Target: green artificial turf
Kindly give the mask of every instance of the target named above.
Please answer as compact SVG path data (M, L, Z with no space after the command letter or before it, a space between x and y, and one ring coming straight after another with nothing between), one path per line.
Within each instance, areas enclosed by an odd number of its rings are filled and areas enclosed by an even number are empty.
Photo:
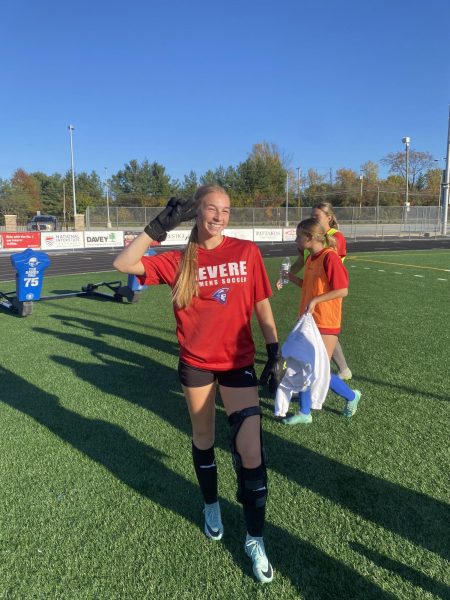
M33 314L25 319L1 310L0 375L0 598L99 599L230 599L241 598L326 599L449 598L448 451L450 251L426 251L349 255L346 264L351 278L350 293L344 304L344 324L341 342L354 376L350 386L362 390L361 406L352 420L341 417L342 400L330 393L322 411L314 411L311 426L285 427L273 417L273 399L262 389L263 424L270 479L265 542L276 575L272 584L263 586L253 581L250 563L243 553L244 527L240 506L235 502L235 479L228 450L228 425L218 401L216 453L225 536L218 544L207 540L202 531L202 505L190 457L190 426L176 371L178 351L168 289L164 286L144 291L137 305L82 298L35 302ZM272 304L282 341L296 321L300 290L291 284L273 295ZM80 289L87 282L121 278L113 272L81 276L47 277L44 294ZM265 362L264 342L255 323L258 373ZM275 281L280 259L267 259L271 281Z

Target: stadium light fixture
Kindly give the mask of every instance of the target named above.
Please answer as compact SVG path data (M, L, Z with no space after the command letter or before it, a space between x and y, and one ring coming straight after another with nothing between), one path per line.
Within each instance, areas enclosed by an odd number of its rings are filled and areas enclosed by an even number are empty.
M74 129L74 125L68 125L70 139L71 161L72 178L73 198L73 203L74 219L77 214L76 201L75 182L74 163L73 150L73 146L72 133Z

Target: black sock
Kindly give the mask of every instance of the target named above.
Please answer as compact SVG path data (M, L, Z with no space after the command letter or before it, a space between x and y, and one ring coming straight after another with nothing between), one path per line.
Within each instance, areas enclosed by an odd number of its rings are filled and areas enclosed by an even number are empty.
M265 504L261 506L255 506L255 502L244 502L243 505L244 516L248 534L253 537L262 537L265 523ZM250 481L265 480L265 468L261 465L253 469L249 469L242 467L242 477ZM267 490L262 491L256 491L255 496L267 495Z
M218 498L217 485L217 471L214 452L214 446L206 450L200 450L192 442L192 454L194 466L201 492L205 503L210 504L216 502Z

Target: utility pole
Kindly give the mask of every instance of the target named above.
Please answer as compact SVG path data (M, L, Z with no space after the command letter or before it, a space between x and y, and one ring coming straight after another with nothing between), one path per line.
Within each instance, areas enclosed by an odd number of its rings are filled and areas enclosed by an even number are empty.
M301 168L299 167L297 167L297 194L298 208L302 207L301 206L301 191L300 176L300 172Z
M361 219L362 206L363 188L363 186L364 174L362 170L360 172L360 201L359 205L360 211L359 210Z
M74 125L70 125L68 126L70 138L71 160L72 179L73 195L73 202L74 220L78 212L77 211L76 202L75 181L74 163L73 152L73 148L72 133L74 129Z
M286 171L286 198L285 217L285 225L287 228L289 224L288 217L288 210L289 190L289 173L290 172Z
M446 161L446 165L443 184L442 185L442 196L443 208L442 231L442 235L446 236L447 234L448 207L449 203L449 197L450 175L450 105L449 108L449 116L448 133L447 144Z
M405 222L407 219L407 214L409 211L410 202L409 204L409 155L410 141L410 137L403 137L401 141L405 144L406 162L406 183L405 206Z
M65 182L63 182L63 221L65 226L66 218L66 203L65 186Z
M105 178L106 196L107 216L107 228L110 229L112 225L111 224L110 216L109 201L109 186L108 173L108 169L109 168L105 167Z

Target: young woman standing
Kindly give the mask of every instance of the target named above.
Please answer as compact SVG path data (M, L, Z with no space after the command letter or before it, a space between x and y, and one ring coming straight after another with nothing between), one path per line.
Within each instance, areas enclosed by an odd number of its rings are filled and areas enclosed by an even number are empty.
M224 532L218 498L217 473L214 452L215 426L215 395L218 388L230 425L230 445L237 478L237 499L242 504L247 531L244 549L251 559L256 580L264 583L272 581L273 571L266 554L263 539L267 490L267 476L262 445L261 418L256 374L254 368L255 347L251 330L251 319L254 311L265 340L268 357L265 372L276 378L280 367L277 333L269 300L272 292L259 249L253 242L227 237L223 233L230 219L230 200L225 190L218 186L201 186L192 201L171 199L163 212L154 219L136 239L117 256L113 264L119 271L136 275L145 285L168 284L172 289L172 298L180 350L178 372L192 424L192 455L195 470L204 501L204 530L207 538L220 541ZM148 257L144 254L152 240L163 241L168 231L193 217L195 222L186 248Z

